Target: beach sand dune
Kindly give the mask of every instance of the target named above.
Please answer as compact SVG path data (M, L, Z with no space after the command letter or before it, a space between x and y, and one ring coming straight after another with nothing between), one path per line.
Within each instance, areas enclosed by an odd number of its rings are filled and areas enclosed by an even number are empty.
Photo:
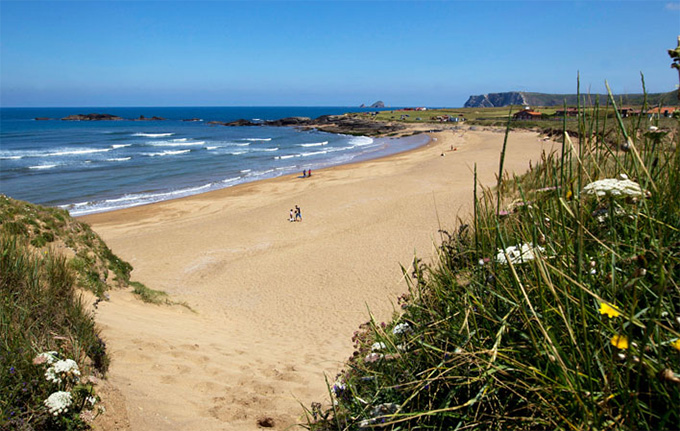
M134 430L256 430L260 419L271 418L278 430L303 421L301 405L309 406L313 401L329 401L324 376L332 382L343 363L352 353L351 335L372 313L378 322L389 319L395 309L397 296L408 290L399 265L409 266L414 257L431 258L439 241L438 228L454 229L457 216L466 217L472 204L473 170L476 162L480 181L488 186L494 185L504 134L494 131L461 129L430 134L434 139L422 148L381 159L316 171L308 180L292 176L262 181L177 200L84 217L118 256L134 265L133 279L169 293L174 300L186 302L195 312L181 306L158 306L143 304L128 291L111 292L111 301L100 304L97 316L112 359L109 381L124 402L100 424L106 430L128 426ZM513 132L510 136L505 164L507 172L522 173L552 144L529 132ZM301 206L303 222L288 222L290 208Z

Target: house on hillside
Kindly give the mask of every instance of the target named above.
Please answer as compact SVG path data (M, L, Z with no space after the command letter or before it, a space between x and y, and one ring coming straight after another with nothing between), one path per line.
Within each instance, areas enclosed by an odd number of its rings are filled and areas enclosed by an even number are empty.
M518 112L513 115L513 119L518 120L534 120L541 119L542 115L540 112L538 112L528 109L530 110L523 110Z
M635 111L633 108L629 107L622 107L617 110L622 118L626 118L632 115L634 115Z
M578 114L578 109L574 107L568 107L565 109L556 110L555 115L555 116L560 117L565 117L563 116L570 117L576 117Z
M668 117L672 116L675 112L680 112L680 108L676 107L657 107L647 110L646 113L651 116L655 115L659 116L663 115L664 117Z

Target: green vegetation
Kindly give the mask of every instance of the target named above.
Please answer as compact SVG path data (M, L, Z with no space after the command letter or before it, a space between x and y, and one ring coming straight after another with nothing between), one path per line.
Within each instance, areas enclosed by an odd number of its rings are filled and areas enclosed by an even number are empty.
M581 112L574 123L580 139L575 143L563 132L561 151L544 156L540 164L521 177L501 176L495 190L475 188L474 217L451 233L444 231L438 261L428 265L416 259L407 292L399 300L402 310L389 323L367 322L355 335L355 353L329 388L331 407L324 409L317 402L307 411L310 430L385 429L563 429L567 430L680 429L680 227L680 137L678 119L669 119L666 130L646 119L627 122L593 107ZM620 145L613 146L606 136L613 127ZM503 173L504 147L499 167Z
M134 281L129 283L132 288L133 286L133 293L139 297L143 302L159 305L180 305L192 311L194 311L187 303L183 302L172 301L166 292L149 288L142 283Z
M70 217L66 210L45 207L15 200L0 194L0 233L24 238L38 251L57 250L68 257L68 266L76 271L76 286L91 291L99 297L111 287L125 287L129 281L132 266L115 256L99 236L94 233L89 226Z
M135 291L144 301L159 304L175 304L165 292L156 291L130 281L131 265L114 255L102 240L89 226L70 217L66 211L22 202L0 195L0 348L0 429L19 429L72 430L89 428L91 422L100 412L96 404L98 400L90 380L105 373L109 364L104 342L78 289L90 291L98 297L95 304L106 297L105 292L112 288L133 286Z
M96 414L95 404L97 400L87 376L106 373L109 362L104 343L91 315L75 289L75 278L64 257L48 251L36 252L25 238L2 231L0 235L0 343L0 429L84 429ZM45 402L58 392L68 393L68 412L55 415L50 409L54 405ZM49 364L42 365L35 359L43 352L51 352ZM51 369L52 379L47 377Z

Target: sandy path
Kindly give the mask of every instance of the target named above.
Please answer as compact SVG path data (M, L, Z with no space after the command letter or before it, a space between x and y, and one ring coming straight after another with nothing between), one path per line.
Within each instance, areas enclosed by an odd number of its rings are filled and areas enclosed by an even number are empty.
M132 430L256 430L258 418L273 417L278 430L302 421L300 404L327 400L324 372L331 382L352 350L351 335L368 317L367 306L379 321L389 319L398 295L406 291L399 264L409 265L416 251L419 257L432 256L439 226L451 229L458 215L466 216L472 200L472 170L476 161L481 182L493 185L503 138L503 133L465 130L434 133L435 141L417 150L379 160L317 171L310 180L290 176L241 186L179 200L85 217L117 255L134 265L133 279L169 293L174 299L187 302L197 313L182 308L144 305L128 292L112 292L110 302L100 304L97 316L113 360L108 379L123 395ZM510 138L505 169L522 173L548 144L533 133L515 131ZM302 208L303 223L289 223L287 212L297 204Z

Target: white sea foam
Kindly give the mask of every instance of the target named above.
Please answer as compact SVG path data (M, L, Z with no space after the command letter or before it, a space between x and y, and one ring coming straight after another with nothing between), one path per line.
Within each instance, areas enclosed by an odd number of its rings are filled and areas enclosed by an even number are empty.
M242 178L240 177L232 177L234 178L229 178L222 180L222 183L229 183L237 181Z
M113 162L120 162L127 161L132 159L132 157L123 157L121 158L112 158L106 159L106 161Z
M300 157L302 155L296 154L298 155L290 155L278 156L274 157L275 159L280 160L288 159L296 157Z
M247 173L251 172L251 169L245 169L240 171L242 173Z
M328 144L328 141L323 141L325 142L311 143L307 143L299 144L299 146L306 147L310 147L323 146Z
M184 149L186 150L182 150L170 151L171 150L155 153L146 153L145 155L152 157L161 156L176 155L188 153L192 150L188 149Z
M216 146L209 146L205 148L208 150L214 150L220 147Z
M234 145L242 147L248 146L251 144L249 143L235 143Z
M350 139L349 143L354 146L364 146L372 144L374 141L372 138L363 136L355 136Z
M44 165L30 166L29 169L38 170L43 170L55 168L55 167L59 165L56 164L46 164L48 165Z
M206 141L193 141L187 142L186 140L182 141L176 142L176 140L169 141L152 141L147 144L156 147L176 147L195 146L204 145Z
M129 147L132 145L130 144L115 144L110 147L113 149L118 149L122 148Z
M23 156L0 156L0 160L18 160L23 158Z
M240 140L242 140L255 142L262 141L270 141L273 139L271 138L244 138Z
M233 151L235 152L231 152L228 154L235 155L240 155L245 154L248 152L246 151Z
M255 151L261 151L270 152L277 151L279 150L278 146L277 148L259 148L252 150Z
M71 150L66 150L49 153L44 154L44 156L58 156L75 155L90 154L95 153L108 152L112 150L112 148L108 148L104 149L93 149Z
M135 133L131 136L147 137L151 137L153 138L160 137L166 137L175 135L175 133Z
M317 155L322 154L326 154L329 152L327 151L318 151L314 152L302 153L301 156L305 157Z

